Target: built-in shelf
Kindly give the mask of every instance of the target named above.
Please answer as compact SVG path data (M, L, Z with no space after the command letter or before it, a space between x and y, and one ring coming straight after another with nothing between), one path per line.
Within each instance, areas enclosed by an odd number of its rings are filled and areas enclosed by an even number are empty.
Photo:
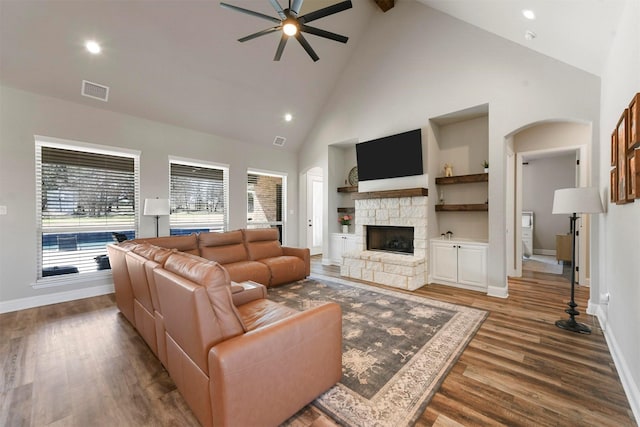
M489 173L482 173L480 174L476 174L464 175L445 177L437 177L435 181L436 185L459 184L469 183L484 182L488 182L489 177Z
M338 187L337 190L339 192L348 193L357 192L358 190L358 186L347 186L343 187Z
M385 198L413 197L418 196L428 196L428 189L424 188L408 188L410 189L392 190L379 191L367 192L360 192L352 194L351 198L355 200Z
M484 203L485 204L452 204L436 205L434 209L438 212L462 212L479 211L477 212L484 211L488 211L488 204Z
M355 207L338 207L337 210L338 213L353 214L355 214Z

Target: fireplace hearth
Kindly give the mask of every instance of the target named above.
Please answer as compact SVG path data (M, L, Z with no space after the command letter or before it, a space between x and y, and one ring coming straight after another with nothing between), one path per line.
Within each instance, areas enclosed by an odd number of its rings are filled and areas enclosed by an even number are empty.
M376 226L370 225L366 227L366 250L379 251L410 255L414 254L414 227L388 226Z

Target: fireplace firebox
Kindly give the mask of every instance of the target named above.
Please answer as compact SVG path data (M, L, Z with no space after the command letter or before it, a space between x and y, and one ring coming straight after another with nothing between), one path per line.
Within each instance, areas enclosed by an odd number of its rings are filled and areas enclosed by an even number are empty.
M414 254L414 227L386 226L366 226L366 238L367 250L379 251L383 251L402 254Z

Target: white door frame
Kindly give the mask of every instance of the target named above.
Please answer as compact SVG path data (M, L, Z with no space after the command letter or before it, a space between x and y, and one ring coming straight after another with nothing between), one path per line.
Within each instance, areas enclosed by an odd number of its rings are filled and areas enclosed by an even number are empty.
M306 245L309 249L312 256L322 253L323 239L323 203L324 193L323 188L324 184L323 179L322 168L315 167L306 172L306 216L304 225L306 237ZM316 238L314 243L314 234Z
M527 155L542 154L557 152L577 151L581 160L578 169L576 184L577 187L583 187L587 186L587 146L584 145L568 146L539 150L535 150L516 153L515 177L507 175L507 180L515 183L515 205L513 222L513 226L515 230L515 243L521 242L522 237L522 225L520 219L522 215L522 171L523 157ZM577 240L578 246L577 250L578 254L577 266L586 266L586 259L587 253L586 243L587 239L580 238ZM515 244L515 268L514 277L521 277L522 273L522 244ZM588 232L588 227L585 227L581 218L578 225L582 233ZM579 271L576 275L576 281L579 281L578 276ZM509 205L506 210L510 210Z

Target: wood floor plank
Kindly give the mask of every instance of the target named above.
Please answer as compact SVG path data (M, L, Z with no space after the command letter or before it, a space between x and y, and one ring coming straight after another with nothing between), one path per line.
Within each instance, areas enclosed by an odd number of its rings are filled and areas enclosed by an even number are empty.
M576 300L582 313L578 320L593 326L592 335L573 334L555 327L555 321L568 316L564 313L569 293L569 283L563 276L524 271L523 278L509 278L509 298L492 298L482 293L439 285L427 285L412 294L487 310L490 314L449 373L415 426L459 427L464 426L637 426L603 335L596 320L584 313L588 297L588 288L577 286ZM113 294L0 315L0 426L198 426L196 420L165 370L128 321L117 311ZM325 418L310 409L292 421L291 425L297 427L325 426ZM313 257L311 272L339 278L341 270L334 266L322 266L320 257Z

